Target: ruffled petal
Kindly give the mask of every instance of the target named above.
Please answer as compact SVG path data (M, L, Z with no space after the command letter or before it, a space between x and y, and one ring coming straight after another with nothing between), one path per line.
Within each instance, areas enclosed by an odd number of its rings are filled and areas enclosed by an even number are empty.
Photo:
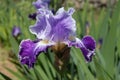
M46 51L49 46L51 46L51 44L47 44L42 42L43 41L32 41L28 39L27 40L23 40L20 45L19 53L19 57L20 61L22 64L26 64L29 68L33 67L36 61L37 56L42 52Z
M94 55L96 44L95 40L90 36L86 36L81 40L77 38L76 39L75 41L72 41L68 43L68 45L69 47L74 46L77 48L80 48L87 62L90 62L92 59L93 54Z
M56 14L55 18L60 19L61 19L62 16L63 18L66 17L67 17L73 14L75 10L73 8L69 8L69 10L67 11L64 10L64 7L60 8L56 13Z
M51 40L55 42L64 42L68 40L71 36L75 36L76 27L76 23L74 19L72 17L73 12L74 14L74 10L75 9L71 8L67 11L64 10L64 8L60 8L56 14L57 15L52 15L54 14L50 11L45 9L39 9L37 13L40 15L37 15L37 20L35 25L31 26L30 27L30 31L37 36L38 39L42 39Z
M68 40L68 39L71 35L75 35L76 27L76 23L74 19L72 17L73 12L74 14L74 10L75 9L71 8L67 11L64 10L64 8L60 8L56 14L56 15L50 17L49 20L51 27L51 31L49 36L53 36L52 40L56 42L62 42Z
M33 25L29 27L30 31L32 34L35 34L37 36L38 39L45 39L50 32L51 30L51 27L47 19L47 14L49 14L47 13L48 11L47 10L40 9L40 11L39 11L40 13L38 13L39 15L37 15L37 20L36 22L35 25ZM41 12L40 11L41 11Z

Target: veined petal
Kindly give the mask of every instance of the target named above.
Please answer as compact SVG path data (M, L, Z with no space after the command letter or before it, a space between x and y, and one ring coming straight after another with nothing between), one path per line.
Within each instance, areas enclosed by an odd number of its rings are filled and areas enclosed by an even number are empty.
M28 39L27 40L23 40L20 45L19 53L18 58L19 56L20 61L22 64L26 64L29 68L33 67L36 61L37 56L42 52L46 51L49 46L51 46L51 44L46 44L45 42L45 44L41 41L32 41Z
M81 40L77 38L75 39L77 40L72 42L72 40L68 45L69 47L74 46L81 49L82 52L87 62L90 62L92 59L92 57L94 54L95 49L96 45L95 40L90 36L86 36Z
M28 39L29 40L23 40L20 45L19 54L19 58L21 63L24 64L28 65L29 68L33 67L36 60L36 55L34 55L35 43L32 41Z
M39 9L38 12L39 15L37 15L37 20L35 25L31 26L30 27L30 31L37 36L38 39L53 40L51 41L58 42L64 42L68 40L69 40L70 36L75 36L76 27L76 23L74 19L72 17L73 12L74 14L74 10L75 9L71 8L67 11L64 10L64 8L60 8L56 14L57 15L52 15L54 14L50 11L45 9Z
M29 27L30 28L30 32L36 35L38 39L45 39L48 34L49 34L51 30L51 26L49 24L47 20L47 17L46 16L42 14L42 16L40 13L38 16L37 14L37 19L36 24Z
M47 16L45 17L53 16L53 13L51 12L52 11L47 9L41 8L37 10L37 14L40 14L42 16ZM39 18L39 17L38 16L38 18Z
M72 17L73 12L74 14L74 10L75 9L71 8L67 11L64 10L64 8L60 8L56 14L56 15L50 17L49 20L51 27L51 31L49 36L50 36L54 35L52 39L53 41L58 42L63 42L67 40L68 40L68 39L71 35L75 35L76 27L76 23L74 19Z

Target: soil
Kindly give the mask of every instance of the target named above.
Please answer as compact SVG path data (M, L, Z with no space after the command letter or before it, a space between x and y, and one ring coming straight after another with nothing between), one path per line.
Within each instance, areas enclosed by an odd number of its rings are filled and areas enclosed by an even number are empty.
M16 72L17 72L17 70L15 66L11 61L10 63L10 57L9 56L10 52L9 51L4 49L5 48L0 47L0 72L11 78L13 80L17 80L14 75L10 73L10 72L6 70L7 67L8 68ZM6 68L5 68L5 67L6 67Z

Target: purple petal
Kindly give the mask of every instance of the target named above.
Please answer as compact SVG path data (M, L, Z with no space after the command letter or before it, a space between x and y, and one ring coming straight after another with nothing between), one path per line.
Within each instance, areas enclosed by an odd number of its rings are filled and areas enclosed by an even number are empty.
M50 32L51 31L51 27L48 22L47 19L46 14L48 13L45 13L41 8L41 14L40 12L38 16L37 14L37 20L35 25L31 26L30 27L30 32L36 35L38 39L45 39L46 37Z
M23 65L24 64L28 65L29 68L33 67L36 60L36 55L34 55L35 43L33 41L29 40L23 40L20 45L19 56L20 61Z
M33 6L34 5L36 9L44 8L48 8L48 3L49 5L50 0L38 0L35 2L33 2Z
M21 32L20 27L18 27L14 26L12 30L12 34L15 38L16 37L20 34L21 34Z
M96 45L95 40L90 36L85 36L82 40L83 44L85 45L87 49L91 50L91 51L95 49Z
M76 41L72 41L67 45L70 46L74 46L81 49L82 52L87 62L90 62L92 59L93 54L94 56L95 46L96 48L96 43L94 39L90 36L86 36L81 40L77 38L76 37Z
M93 54L94 56L94 51L90 51L84 47L82 47L80 48L87 62L90 62L92 59Z
M60 8L56 13L55 19L56 18L60 18L61 20L61 17L64 18L69 16L73 14L75 10L72 8L71 8L67 11L64 10L64 7Z
M74 11L74 10L75 9L71 8L67 11L64 10L64 8L60 8L56 14L57 15L53 15L53 13L52 12L48 10L40 9L38 10L39 16L38 14L36 24L30 27L30 31L34 34L40 39L44 39L51 40L55 42L63 42L68 40L70 36L74 36L75 34L76 29L76 25L75 21L72 17L72 15Z
M20 61L22 64L26 64L29 68L33 67L36 61L37 56L42 52L46 51L49 46L51 46L51 44L45 44L41 41L37 41L36 43L36 41L32 41L28 39L27 40L23 40L20 45L19 53L19 57Z
M74 11L74 10L75 9L71 8L67 11L64 10L64 8L60 8L56 14L55 16L49 18L49 20L51 27L52 27L51 32L49 36L52 36L53 34L53 39L52 40L56 42L58 42L67 41L71 35L72 36L75 35L76 28L76 24L74 18L73 20L72 15Z

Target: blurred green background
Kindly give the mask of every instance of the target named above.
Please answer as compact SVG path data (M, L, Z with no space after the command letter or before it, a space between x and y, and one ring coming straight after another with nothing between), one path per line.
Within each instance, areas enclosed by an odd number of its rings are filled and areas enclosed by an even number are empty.
M67 70L68 71L62 71L62 73L56 70L52 63L54 58L53 53L48 50L48 53L39 55L38 59L33 69L29 69L25 66L21 65L18 59L18 55L19 45L20 41L24 39L35 39L35 36L29 32L29 26L35 23L35 20L28 19L28 15L35 12L36 10L32 4L33 0L0 0L0 80L120 80L120 0L51 0L49 6L52 11L53 8L56 12L60 7L64 6L66 10L70 7L72 7L76 10L73 16L76 21L77 31L77 37L81 38L86 35L90 35L94 37L96 41L96 47L95 56L93 56L92 62L88 63L86 63L80 49L72 48L71 47L70 55L70 59L68 63ZM21 31L21 35L17 37L13 37L12 34L12 29L15 25L20 27Z

